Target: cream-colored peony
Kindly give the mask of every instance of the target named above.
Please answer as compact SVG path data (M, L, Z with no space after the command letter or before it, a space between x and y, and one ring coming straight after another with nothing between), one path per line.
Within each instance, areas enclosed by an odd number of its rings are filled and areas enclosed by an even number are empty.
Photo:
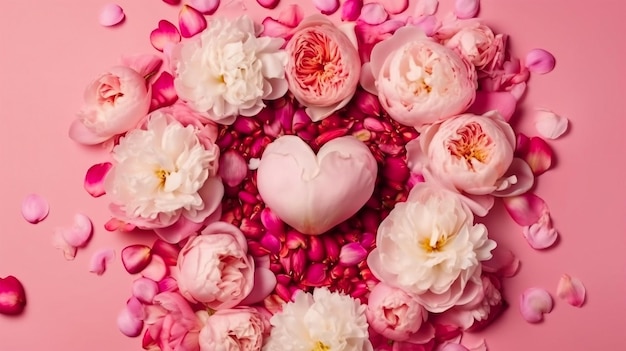
M247 15L235 19L219 18L213 19L206 30L193 39L179 44L172 51L172 69L174 73L174 85L178 96L199 112L207 113L208 117L219 123L226 124L232 123L237 115L254 116L265 106L262 100L272 100L285 95L288 87L285 77L285 66L287 62L287 53L281 49L284 39L258 36L263 27L255 23Z
M275 314L270 320L272 326L271 333L262 351L369 351L373 349L369 340L368 327L365 314L366 306L349 296L337 293L331 293L327 288L316 288L312 295L301 291L296 292L293 302L290 302L283 306L283 310Z

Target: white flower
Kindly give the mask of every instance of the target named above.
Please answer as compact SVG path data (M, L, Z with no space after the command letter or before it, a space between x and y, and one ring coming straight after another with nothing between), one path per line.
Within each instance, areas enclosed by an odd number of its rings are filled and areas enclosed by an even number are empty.
M270 336L262 351L372 351L372 346L368 334L368 326L365 314L366 306L361 304L349 296L331 292L325 288L314 289L313 295L299 290L294 297L294 301L286 304L281 312L275 314L270 320L272 327Z
M187 102L198 111L206 113L217 122L228 124L232 123L237 115L254 116L265 106L262 100L271 100L285 95L288 86L285 77L285 68L287 61L287 53L280 48L284 42L283 38L257 37L262 28L245 15L236 19L216 18L209 23L208 28L195 39L179 44L173 52L174 85L179 97Z
M406 202L397 204L386 219L380 224L377 235L377 247L369 254L368 263L374 274L383 282L402 289L408 293L414 295L430 312L442 312L456 305L467 303L482 291L480 276L481 269L480 262L491 258L491 252L496 246L495 242L488 239L486 226L479 224L473 224L473 216L469 208L461 202L458 196L449 191L435 187L427 183L420 183L413 188Z

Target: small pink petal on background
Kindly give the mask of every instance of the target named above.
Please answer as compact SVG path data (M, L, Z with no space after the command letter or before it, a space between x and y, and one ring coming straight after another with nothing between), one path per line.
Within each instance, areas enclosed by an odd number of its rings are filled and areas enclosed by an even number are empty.
M166 20L162 20L158 22L158 27L151 32L150 37L150 41L153 47L159 51L163 51L165 47L169 44L175 44L181 41L181 36L178 30L175 25L170 22Z
M551 312L553 307L553 301L551 296L545 289L537 288L530 288L524 291L520 297L519 307L523 318L530 323L537 323L543 320L543 315Z
M21 282L15 277L10 275L4 278L0 278L0 314L9 315L18 315L24 310L26 303L26 297L25 290Z
M152 257L151 249L147 245L136 244L135 245L131 245L124 248L121 253L121 257L122 263L127 272L131 274L135 274L140 272L146 268L151 261Z
M108 162L92 165L87 171L85 176L84 185L85 190L93 197L97 197L101 196L105 194L104 183L105 178L112 166L112 163Z
M169 106L175 103L178 99L178 97L174 87L174 79L172 75L168 72L164 71L159 76L152 85L151 100L150 111L153 111L159 108Z
M543 49L533 49L526 55L525 62L525 66L529 71L533 73L544 74L551 72L554 68L556 63L553 55L549 52Z
M122 232L130 232L134 230L135 226L132 224L123 222L118 219L114 218L109 219L104 225L105 230L110 231L110 232L118 230Z
M117 325L120 331L125 335L129 337L135 337L142 333L143 325L143 321L131 314L128 308L124 308L118 316L117 321Z
M458 343L448 342L444 344L439 348L437 349L440 351L469 351L469 349Z
M418 0L415 9L415 15L418 16L426 16L433 15L437 11L438 5L439 4L438 0Z
M564 274L560 279L558 284L556 293L559 298L564 300L571 305L576 307L580 307L584 305L586 296L586 290L582 282L578 278L573 278L566 274Z
M537 222L546 209L547 207L543 199L532 193L527 193L522 195L503 198L503 203L507 211L515 222L523 226L529 226Z
M339 8L340 5L339 0L312 0L313 3L316 8L323 14L327 15L331 15L336 12Z
M214 13L218 8L220 4L220 0L188 0L189 5L200 12L204 14L210 15Z
M550 214L546 207L537 222L529 226L523 227L523 235L531 247L538 250L549 248L555 243L558 237L558 233L554 227L552 226Z
M89 271L98 275L102 275L106 270L107 265L115 256L115 250L107 248L95 252L92 256L90 262L90 266Z
M65 228L61 228L60 231L62 235L64 240L70 245L77 248L84 247L88 242L91 237L93 230L92 222L86 215L79 213L75 214L73 219L74 221L71 227Z
M181 35L185 38L189 38L203 31L207 27L207 23L205 18L203 14L194 8L188 5L184 5L180 11L178 18L179 22L179 26Z
M123 21L125 17L124 10L118 5L113 3L104 5L100 11L99 17L99 21L100 25L108 27L116 25Z
M563 135L567 131L568 125L568 119L564 117L560 116L549 110L543 109L537 109L535 113L535 126L540 135L548 139L556 139Z
M371 25L377 25L382 23L387 20L389 16L383 5L379 3L370 3L363 6L359 19L364 22Z
M24 219L30 223L35 224L41 221L46 218L49 212L49 205L47 201L41 196L36 194L30 194L24 198L21 208L22 215Z
M530 167L535 175L536 176L540 175L547 171L551 167L552 163L553 153L551 148L545 140L539 137L533 137L529 139L528 148L523 158Z
M364 7L363 0L346 0L343 4L341 13L341 17L342 21L355 21L362 15L363 7Z
M257 0L257 3L263 7L267 9L273 9L277 7L280 1L281 0Z
M141 277L135 280L132 285L132 292L133 296L143 303L151 304L155 295L159 292L159 288L157 283L150 279Z
M177 5L182 1L180 0L164 0L162 1L170 5Z
M68 260L73 260L75 257L77 252L77 248L68 244L65 240L61 232L57 231L53 236L53 246L58 249L62 251L65 259Z
M454 14L460 19L466 19L475 17L478 13L480 5L480 0L455 0Z

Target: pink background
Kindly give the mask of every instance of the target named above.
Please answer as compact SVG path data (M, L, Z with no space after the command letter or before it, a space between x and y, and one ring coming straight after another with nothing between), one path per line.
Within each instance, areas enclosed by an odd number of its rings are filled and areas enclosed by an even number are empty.
M116 328L115 317L129 295L131 278L116 259L101 278L87 271L92 252L107 246L120 251L127 243L153 240L106 232L102 226L108 217L105 198L93 199L82 189L83 174L90 165L107 160L103 150L80 147L67 137L67 130L81 102L83 88L99 72L116 63L122 53L154 52L148 41L150 32L163 17L175 23L178 10L160 1L119 0L128 17L124 24L111 30L97 25L98 12L105 0L3 0L0 4L0 143L1 187L0 276L16 275L27 288L28 307L21 317L0 316L0 349L4 351L58 350L75 351L141 350L140 339L125 338ZM557 166L539 179L538 194L548 202L562 239L556 248L541 253L528 247L518 228L499 207L503 220L492 224L491 232L501 245L511 248L523 260L519 275L505 282L506 296L513 306L488 330L467 339L486 338L491 351L526 351L623 349L626 305L625 277L625 212L626 184L621 153L626 151L625 125L623 111L626 55L620 35L626 32L622 0L575 1L567 0L483 0L481 16L497 29L510 34L513 49L519 56L536 47L548 49L557 57L557 68L546 76L533 76L522 110L528 112L536 107L549 108L571 119L571 130L565 137L550 143L558 156ZM526 287L543 287L554 293L559 278L564 272L580 278L588 289L588 303L579 310L557 299L555 307L542 324L532 325L523 321L517 309L517 298ZM51 244L54 227L68 225L76 211L90 215L96 228L92 241L71 263ZM45 196L52 207L49 217L38 225L27 224L20 215L21 199L33 192ZM248 12L261 19L264 14L255 1L248 1ZM529 134L535 133L527 112L519 126ZM443 0L440 13L448 11L453 0Z

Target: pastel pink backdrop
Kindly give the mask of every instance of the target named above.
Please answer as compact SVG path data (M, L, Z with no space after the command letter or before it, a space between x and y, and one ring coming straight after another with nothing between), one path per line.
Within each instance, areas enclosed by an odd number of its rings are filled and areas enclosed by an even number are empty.
M109 217L105 198L93 199L82 189L83 174L90 165L107 160L102 149L81 147L67 138L67 129L81 101L83 88L97 73L116 63L121 54L153 52L148 35L161 18L176 23L177 9L158 0L119 0L127 15L125 23L115 28L102 28L96 20L104 0L3 0L0 4L0 144L1 186L0 276L16 275L27 289L28 307L20 317L0 316L0 351L64 350L69 351L141 350L141 340L124 337L116 328L115 318L129 296L132 277L122 269L118 252L130 242L152 242L153 237L133 237L104 231L103 224ZM521 129L531 135L535 133L527 113L536 107L549 108L571 119L571 130L565 137L550 143L558 156L556 167L539 179L538 192L548 203L562 239L556 248L542 252L532 250L523 239L519 228L509 220L501 207L494 209L504 218L491 226L491 233L501 245L511 248L523 261L518 275L504 283L511 308L488 330L467 339L485 338L491 351L526 351L623 349L626 305L625 218L626 183L622 155L626 150L623 88L626 78L626 57L621 36L626 32L622 0L577 1L563 0L482 0L481 16L497 29L510 34L513 50L520 55L537 46L550 50L557 58L557 68L546 76L533 76L522 108ZM518 295L527 287L544 287L554 294L559 277L565 272L580 278L588 288L588 303L579 310L557 299L554 309L539 326L526 323L517 312ZM87 213L95 224L95 235L86 249L80 250L74 261L66 261L52 245L53 228L69 224L75 212ZM47 198L52 208L46 221L32 226L20 216L20 203L28 193L38 193ZM88 272L88 262L95 249L113 247L118 255L101 278ZM267 14L254 0L246 1L247 12L259 18ZM231 14L240 8L237 1L222 0ZM452 0L441 0L440 14L451 9Z

